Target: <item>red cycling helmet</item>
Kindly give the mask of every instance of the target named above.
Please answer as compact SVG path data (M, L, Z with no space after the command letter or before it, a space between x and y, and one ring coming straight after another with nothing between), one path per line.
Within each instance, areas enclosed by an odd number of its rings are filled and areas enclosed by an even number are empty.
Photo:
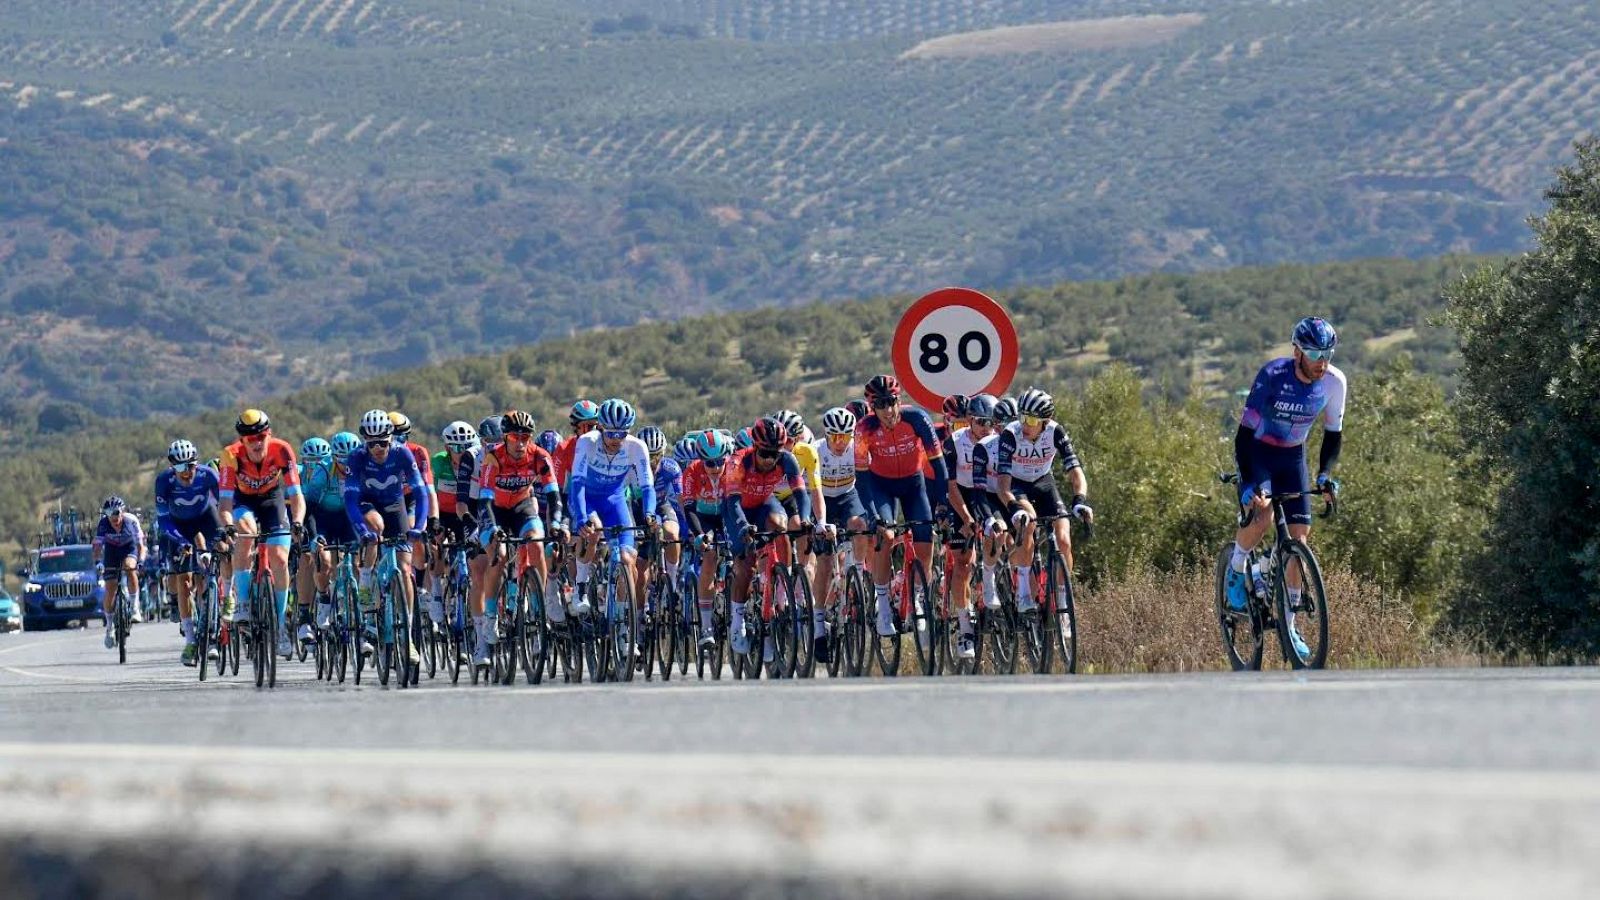
M751 435L754 447L758 450L775 451L781 449L787 438L787 433L785 427L774 417L764 417L751 426Z
M893 403L898 401L901 395L901 385L893 375L878 375L869 380L864 387L864 397L874 407Z
M967 395L957 393L951 395L943 401L942 412L946 419L964 419L968 417L968 409L969 399Z

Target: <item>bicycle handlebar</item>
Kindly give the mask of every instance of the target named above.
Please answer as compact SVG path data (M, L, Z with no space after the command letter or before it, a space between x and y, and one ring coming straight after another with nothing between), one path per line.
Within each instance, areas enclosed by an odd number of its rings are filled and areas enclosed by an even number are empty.
M1326 519L1334 517L1338 506L1338 496L1331 487L1322 486L1303 492L1281 492L1261 495L1277 506L1286 501L1309 496L1320 496L1324 498L1324 505L1319 517ZM1219 482L1225 484L1240 484L1241 476L1236 472L1225 472L1218 475Z

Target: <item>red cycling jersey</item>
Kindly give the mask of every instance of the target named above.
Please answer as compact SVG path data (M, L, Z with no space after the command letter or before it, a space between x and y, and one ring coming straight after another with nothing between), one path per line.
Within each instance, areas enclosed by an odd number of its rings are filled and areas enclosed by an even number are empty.
M219 490L225 494L237 493L249 496L271 495L281 487L298 487L299 478L294 449L287 441L268 436L262 461L257 463L250 460L243 440L237 441L225 448L219 461L220 479Z
M480 489L493 491L493 505L505 509L511 509L530 498L536 488L543 489L556 484L555 466L548 451L529 442L522 457L518 459L512 457L506 445L498 445L486 453L479 478Z
M424 485L432 487L434 481L430 462L431 458L426 447L413 442L408 442L403 445L410 451L417 463ZM408 482L404 487L403 491L405 495L410 496L411 488Z
M704 510L709 511L719 505L724 496L725 483L724 478L728 464L724 464L723 470L713 474L705 466L703 460L695 460L684 470L682 499L685 505L694 504Z
M880 477L897 479L914 476L924 471L924 465L930 465L930 457L941 454L930 420L922 410L902 407L900 421L892 428L886 428L876 414L870 414L857 425L855 433L855 466L858 471L867 470Z
M787 451L781 451L777 462L770 470L763 472L756 469L753 447L738 452L726 466L723 476L723 496L740 495L740 506L746 509L753 509L762 505L777 492L780 487L787 487L792 491L805 491L799 464L793 454Z
M553 461L555 466L557 483L564 488L570 476L575 458L576 445L578 439L578 435L569 435L559 443L553 455Z

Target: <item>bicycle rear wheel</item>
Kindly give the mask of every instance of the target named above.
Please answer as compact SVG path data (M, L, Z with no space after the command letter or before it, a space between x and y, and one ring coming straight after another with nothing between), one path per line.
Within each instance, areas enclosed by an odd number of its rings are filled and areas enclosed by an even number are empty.
M769 678L794 678L797 672L799 660L799 632L800 624L794 586L790 580L791 573L784 567L775 568L771 590L785 601L783 607L775 610L769 625L769 631L774 647L773 659L769 671Z
M264 645L266 619L271 617L270 604L262 601L266 590L263 579L257 578L252 581L248 599L251 618L246 631L256 688L264 688L266 681L266 661L275 651L274 647Z
M868 619L867 608L869 593L866 587L865 578L860 570L852 566L840 575L845 579L845 594L840 616L841 620L841 649L844 660L843 672L848 677L860 677L864 675L867 662Z
M1215 611L1224 650L1233 671L1257 670L1261 668L1264 646L1264 628L1260 613L1253 601L1245 611L1234 611L1227 605L1226 584L1231 571L1231 559L1233 543L1229 542L1220 550L1215 569Z
M193 619L191 626L191 633L195 640L197 658L198 680L202 682L206 680L209 665L208 654L211 644L211 630L214 601L209 590L195 592L201 595L194 598Z
M1043 674L1049 671L1052 647L1052 639L1049 629L1049 613L1045 606L1048 600L1043 568L1036 554L1031 572L1032 583L1028 586L1035 605L1030 610L1019 612L1018 625L1018 634L1029 669L1035 674Z
M1054 653L1064 674L1075 674L1077 659L1077 640L1074 589L1071 577L1066 567L1064 557L1059 554L1052 554L1047 571L1046 584L1049 612L1049 618L1047 624L1052 641Z
M659 592L652 622L654 659L663 682L670 681L678 649L681 627L681 610L678 592L668 579Z
M1322 669L1325 665L1330 643L1328 611L1323 580L1314 554L1303 541L1293 540L1281 550L1274 593L1279 639L1283 656L1292 669ZM1292 581L1299 584L1298 597L1293 597L1288 589Z

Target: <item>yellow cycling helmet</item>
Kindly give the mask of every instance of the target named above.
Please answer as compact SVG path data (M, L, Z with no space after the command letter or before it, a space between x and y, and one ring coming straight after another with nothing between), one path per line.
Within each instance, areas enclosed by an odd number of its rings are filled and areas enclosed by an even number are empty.
M393 435L403 441L408 438L412 428L411 420L404 414L398 411L389 411L388 416L393 426Z
M261 434L270 430L271 426L270 419L264 411L250 407L241 413L235 423L235 431L241 436L248 436Z

